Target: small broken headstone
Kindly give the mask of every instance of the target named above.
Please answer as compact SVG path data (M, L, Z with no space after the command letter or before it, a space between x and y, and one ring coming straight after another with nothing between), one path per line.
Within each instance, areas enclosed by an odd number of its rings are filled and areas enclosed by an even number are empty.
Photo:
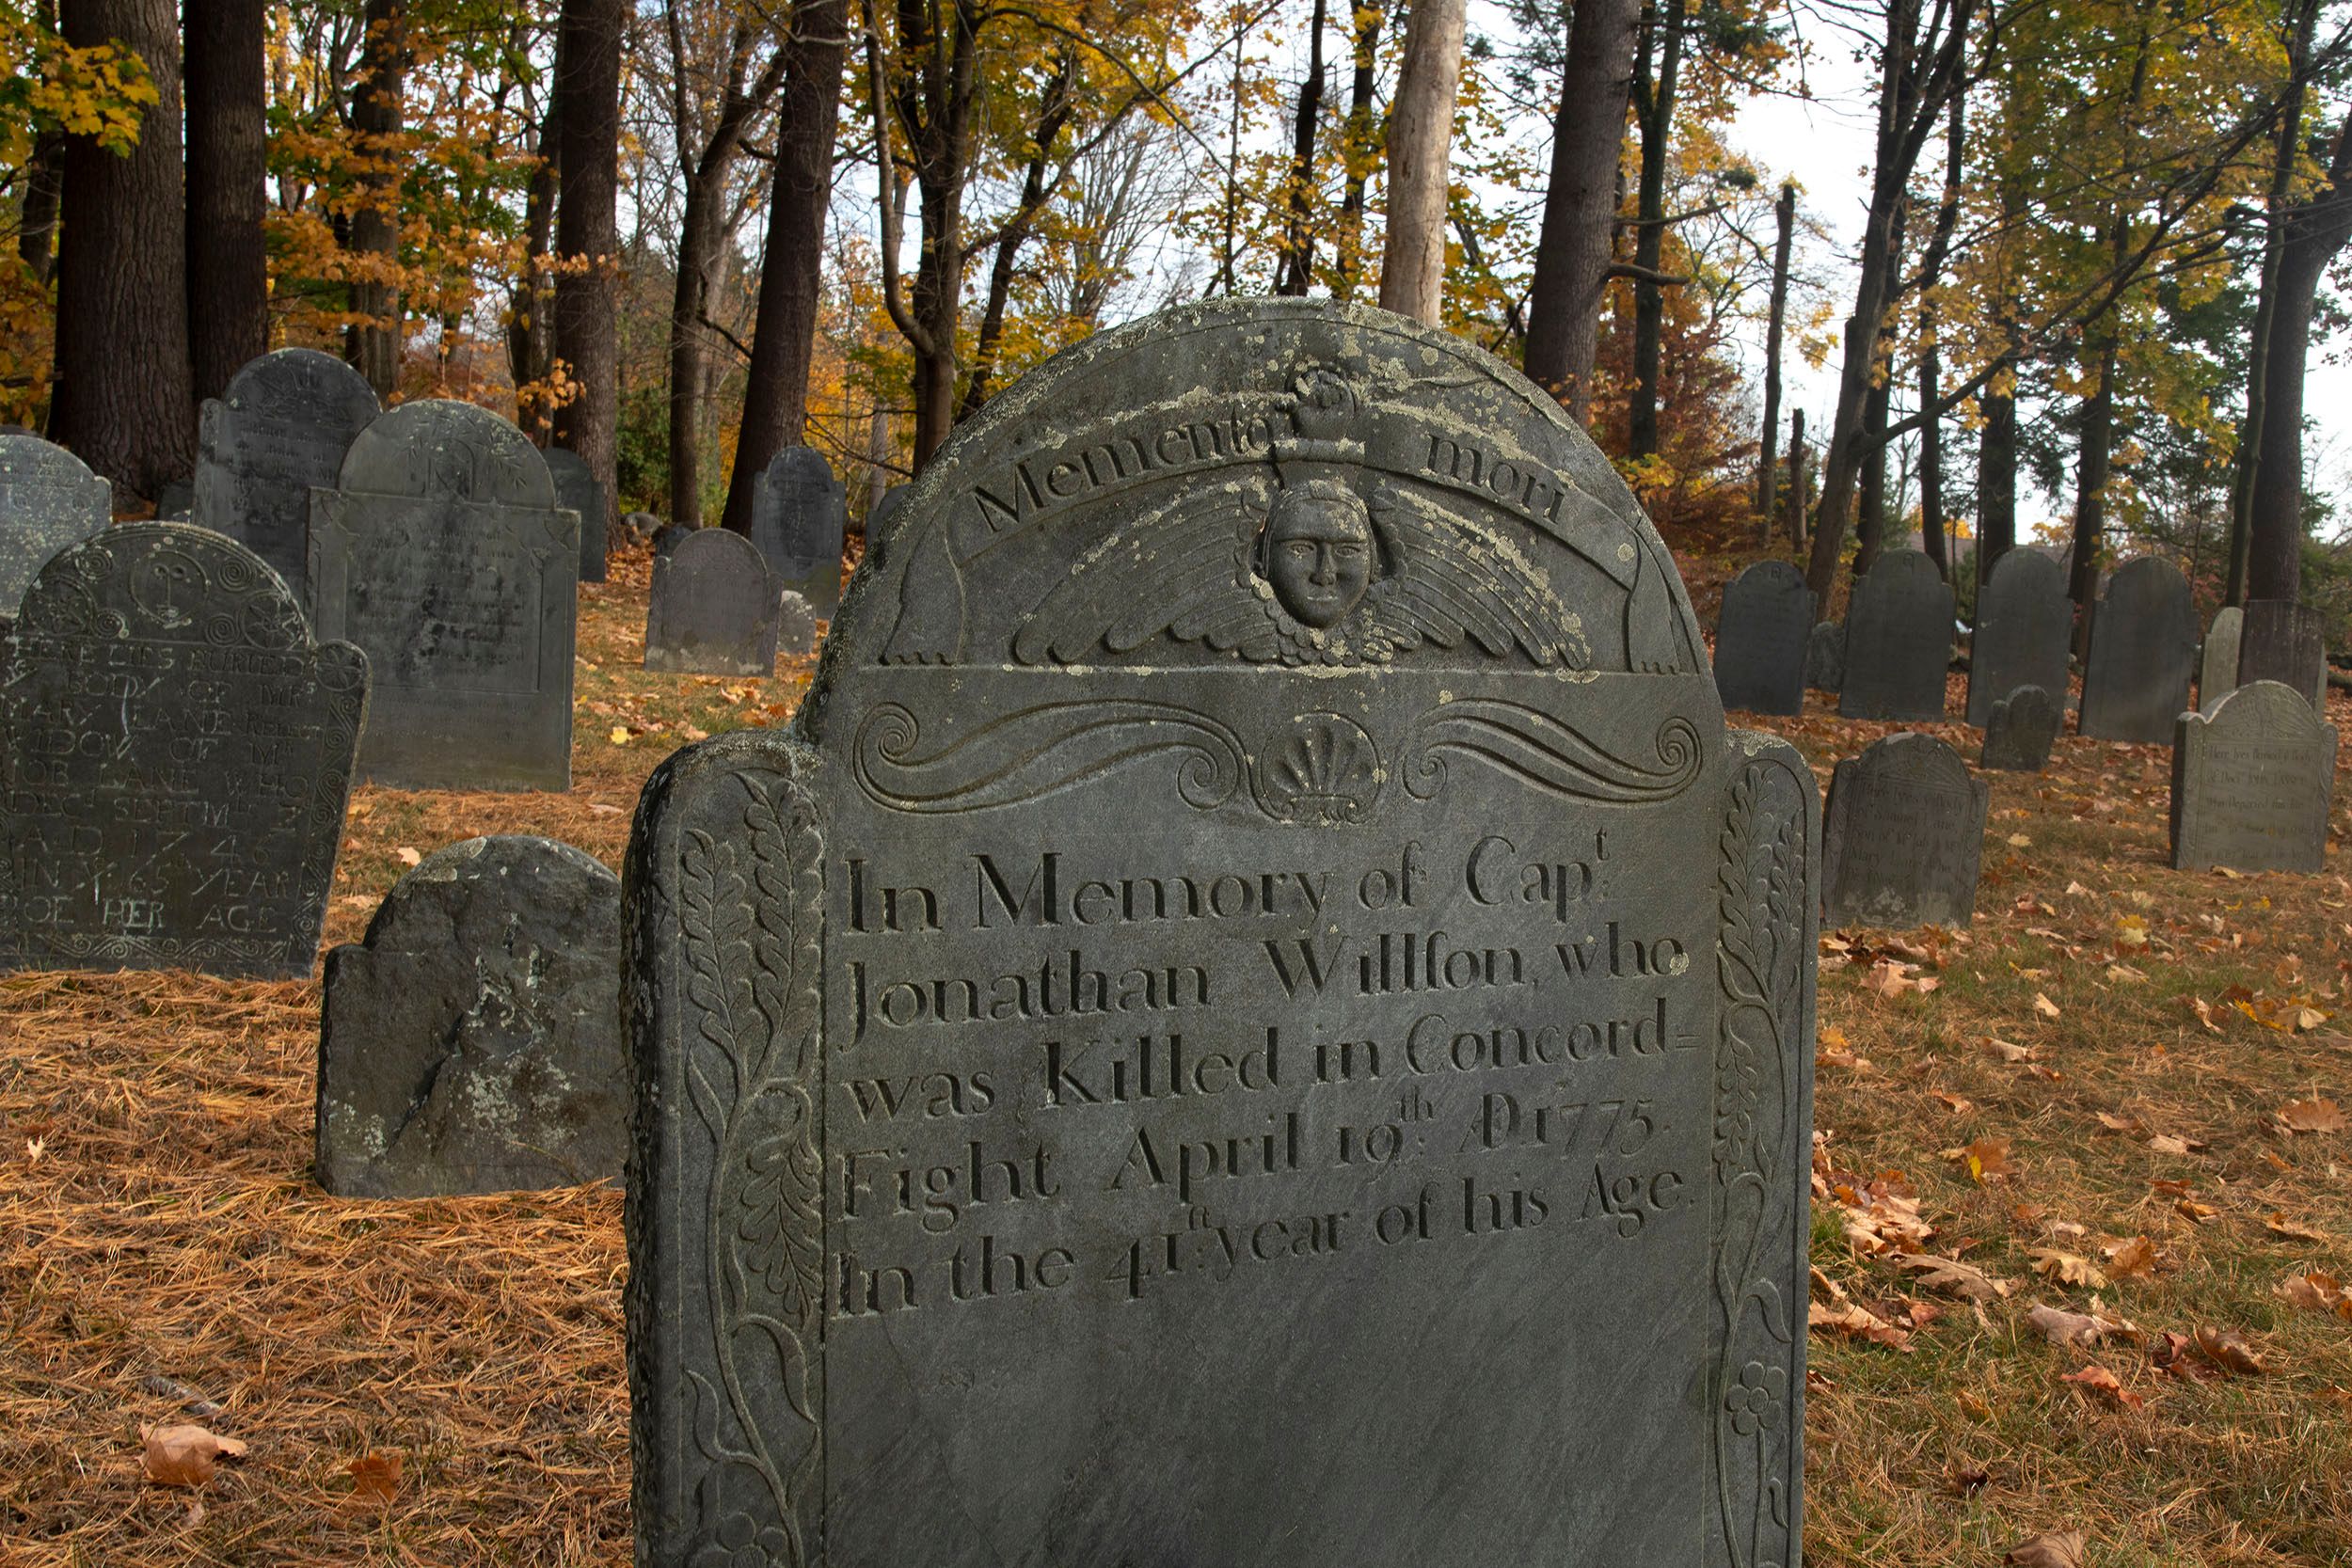
M1932 560L1917 549L1883 551L1854 590L1847 619L1839 713L1854 719L1936 721L1944 718L1947 673L1951 662L1954 594Z
M1726 708L1792 716L1802 712L1809 639L1814 626L1815 596L1795 566L1784 561L1764 561L1749 565L1724 590L1713 661L1717 687Z
M2317 712L2324 710L2327 672L2324 614L2318 608L2291 601L2250 599L2244 608L2236 678L2239 685L2274 680L2302 694Z
M580 520L580 582L603 582L607 578L608 505L602 485L583 458L568 449L549 447L543 451L555 489L557 506L578 513Z
M648 512L638 511L627 514L622 520L623 531L639 545L649 543L664 526L663 520L656 515Z
M568 1185L619 1176L627 1151L629 1085L619 1026L620 879L582 850L540 837L500 834L440 848L401 878L377 911L361 943L338 946L327 954L317 1075L316 1174L322 1187L342 1196L416 1197Z
M645 635L644 669L663 673L770 676L773 673L778 647L779 591L763 557L747 538L722 528L697 531L670 554L654 562Z
M11 617L38 570L60 550L107 527L111 519L112 487L68 451L29 434L0 434L0 622Z
M218 399L206 399L200 410L191 519L245 544L280 574L298 597L305 594L310 491L334 485L351 442L380 414L377 399L368 381L342 358L310 348L285 348L257 357L239 369Z
M2086 736L2150 744L2170 742L2178 716L2186 707L2201 639L2189 585L2175 565L2160 558L2145 557L2125 563L2113 574L2093 610L2077 728Z
M2063 727L2064 710L2061 699L2043 688L2029 685L2017 688L1993 705L1986 721L1979 767L1993 769L2039 772L2045 767L2056 739Z
M2181 714L2173 757L2170 816L2171 863L2176 868L2308 872L2323 870L2336 760L2337 733L2293 688L2265 679L2242 685L2217 702L2212 711Z
M2202 643L2198 679L2197 699L2200 710L2209 714L2217 703L2236 687L2244 611L2237 606L2226 606L2217 610Z
M779 451L755 482L750 537L768 560L783 588L803 594L818 619L830 619L839 600L846 515L845 491L823 456L808 447L794 445Z
M1996 560L1979 594L1971 646L1967 708L1967 723L1981 728L1988 725L1994 705L2021 687L2035 687L2062 700L2069 688L2070 644L2074 621L2064 571L2054 559L2034 548L2010 548Z
M812 653L816 648L817 621L807 600L798 592L784 590L780 594L778 645L779 651L788 657L803 657Z
M1965 928L1973 920L1990 785L1972 774L1955 749L1938 737L1906 731L1873 743L1858 757L1840 761L1835 768L1824 817L1826 923L1903 929L1930 924Z
M1808 639L1805 665L1805 682L1809 689L1828 694L1837 694L1843 684L1845 641L1845 625L1841 622L1823 621L1813 627Z

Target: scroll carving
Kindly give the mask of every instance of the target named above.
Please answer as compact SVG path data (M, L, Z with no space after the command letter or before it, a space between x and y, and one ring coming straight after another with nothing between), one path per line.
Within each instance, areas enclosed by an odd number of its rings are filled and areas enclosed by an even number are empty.
M1405 786L1416 799L1432 800L1444 786L1451 755L1470 757L1537 788L1570 799L1614 803L1655 802L1679 795L1700 773L1702 747L1696 728L1687 718L1669 717L1654 736L1655 766L1616 755L1572 725L1536 708L1505 701L1477 698L1445 704L1423 718L1408 735L1402 755Z

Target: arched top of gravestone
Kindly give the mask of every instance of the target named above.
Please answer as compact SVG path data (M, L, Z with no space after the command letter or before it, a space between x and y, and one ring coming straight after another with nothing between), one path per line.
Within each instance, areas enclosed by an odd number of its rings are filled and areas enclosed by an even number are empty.
M1290 300L1227 300L1167 312L1089 339L999 395L944 445L875 537L829 639L818 688L803 712L818 734L828 678L873 663L1060 669L1367 668L1515 669L1581 677L1703 674L1699 631L1670 555L1607 460L1551 398L1507 366L1453 336L1371 308Z
M702 571L732 569L745 573L769 574L770 566L758 548L744 535L720 527L685 531L673 547L663 553L664 571L679 571L691 566Z
M2014 594L2020 597L2066 597L2067 591L2066 571L2056 560L2037 549L2014 547L2004 552L1994 563L1985 582L1985 595L2006 599Z
M235 373L216 402L234 413L251 413L270 419L325 427L340 427L356 434L380 416L380 405L371 384L343 359L313 349L289 346L249 360Z
M541 509L556 506L553 483L547 461L517 427L486 409L453 400L429 399L397 405L380 416L356 437L344 459L338 488L346 493L414 497Z
M370 921L361 945L407 951L444 951L451 946L469 904L486 895L503 906L553 911L605 898L617 910L620 891L618 876L593 856L570 845L534 834L483 835L442 847L399 879ZM551 890L566 890L564 897L553 896Z
M2185 626L2192 643L2198 639L2198 627L2191 593L2186 578L2169 560L2153 556L2135 559L2117 568L2107 579L2101 600L2103 606L2128 607L2137 614L2161 614Z
M26 432L0 432L0 484L28 485L81 486L110 504L110 490L103 489L104 482L71 451Z
M308 651L316 646L308 622L294 594L275 571L246 546L205 527L175 522L141 522L112 526L61 551L40 570L25 593L16 629L22 633L122 638L278 651Z
M2278 681L2259 679L2238 687L2222 696L2210 709L2181 716L2190 725L2217 728L2230 733L2254 733L2289 737L2307 737L2329 728L2301 693L2293 687Z
M1807 585L1804 575L1793 563L1781 560L1757 561L1742 570L1733 580L1733 586L1745 591L1789 593L1806 589Z
M788 445L778 451L762 471L762 479L772 487L828 487L837 492L842 488L823 454L804 445Z
M1918 732L1902 731L1867 745L1857 760L1866 772L1893 771L1921 786L1969 791L1979 786L1961 753L1943 738Z
M1869 568L1857 591L1869 593L1899 592L1923 593L1949 589L1934 561L1919 549L1905 547L1883 551Z
M541 450L541 455L552 474L574 474L594 478L584 459L569 449L551 446Z

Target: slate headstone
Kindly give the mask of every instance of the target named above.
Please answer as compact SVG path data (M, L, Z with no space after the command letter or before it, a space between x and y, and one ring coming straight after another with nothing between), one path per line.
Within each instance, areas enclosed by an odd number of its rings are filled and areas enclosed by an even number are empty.
M35 436L0 434L0 621L13 616L37 571L60 550L107 527L111 519L111 486L72 453Z
M1885 550L1854 590L1847 620L1839 711L1843 717L1867 720L1939 721L1944 718L1946 679L1952 654L1954 594L1931 558L1916 549Z
M2173 756L2170 816L2171 863L2176 868L2201 870L2219 866L2240 871L2317 872L2324 868L2338 735L2294 689L2273 681L2253 681L2222 697L2211 712L2181 714Z
M1979 594L1971 647L1967 721L1973 727L1987 727L1994 705L2021 687L2035 687L2062 700L2068 689L2073 611L2063 567L2040 550L2011 548L1996 560Z
M680 544L700 531L697 525L676 522L663 524L652 536L650 541L653 553L657 559L673 554Z
M1815 625L1810 634L1806 650L1805 681L1809 689L1830 694L1836 694L1842 687L1844 675L1845 626L1843 622L1825 622Z
M2236 673L2238 685L2268 680L2283 684L2302 694L2316 711L2324 710L2327 673L2324 615L2317 608L2289 601L2256 599L2246 603Z
M815 651L817 632L816 617L806 599L800 594L786 589L780 595L778 646L781 653L792 657L805 657Z
M2151 557L2130 561L2113 574L2093 612L2077 728L2086 736L2158 745L2171 740L2177 717L2189 704L2189 686L2197 665L2199 628L2188 583L2169 562Z
M1713 663L1718 689L1725 708L1793 716L1802 712L1809 641L1814 628L1815 596L1800 572L1787 561L1765 561L1748 566L1724 589Z
M705 529L685 539L674 553L655 560L647 616L644 668L661 673L770 676L774 673L778 646L779 590L765 560L746 537L723 529Z
M194 486L189 481L170 481L160 486L155 507L155 520L177 521L190 520L194 502Z
M584 460L568 449L550 447L542 451L556 490L557 506L577 512L580 519L580 582L607 581L607 524L608 505L602 485Z
M820 453L803 446L787 446L776 454L755 482L751 534L785 589L803 594L819 619L830 619L839 601L843 542L847 514L844 489Z
M337 489L313 492L309 578L314 618L322 637L347 637L368 652L374 679L373 705L358 761L364 778L399 788L566 789L569 783L578 553L577 518L557 507L545 462L519 430L488 411L455 402L425 399L389 410L352 443Z
M907 491L912 487L904 483L888 486L874 503L866 523L866 536L870 539L883 537L891 524L891 520L903 503Z
M1930 924L1960 928L1972 924L1989 799L1987 783L1972 774L1955 749L1935 736L1905 732L1874 742L1858 757L1839 761L1835 768L1824 816L1825 863L1823 918L1833 926L1856 925L1900 930Z
M233 976L300 977L312 972L368 697L366 659L348 642L315 643L298 605L280 578L241 545L195 525L146 521L107 528L49 560L24 595L22 613L0 644L0 967L186 969Z
M286 348L261 356L241 367L218 399L206 399L200 410L191 519L244 543L283 577L298 596L305 592L310 491L336 485L345 453L358 436L379 415L378 400L367 380L340 357L309 348Z
M2036 685L2019 687L1994 705L1987 718L1979 766L1990 769L2039 772L2045 767L2065 716L2062 702L2057 695Z
M638 1560L1010 1563L1687 1567L1725 1540L1755 1562L1793 1563L1800 1543L1816 855L1812 777L1787 743L1725 730L1700 634L1669 555L1606 460L1545 391L1457 339L1359 306L1258 299L1200 305L1095 336L1000 393L951 436L847 598L793 730L729 735L674 755L649 781L629 855L626 999L638 1088L628 1308Z
M619 1026L620 882L611 871L580 850L542 837L480 836L438 850L403 877L377 909L361 943L340 945L327 953L316 1082L316 1174L321 1186L340 1196L406 1198L571 1185L621 1175L628 1144L628 1082Z
M2233 605L2217 610L2203 641L2199 672L2197 697L2200 710L2209 714L2217 702L2236 687L2244 611Z

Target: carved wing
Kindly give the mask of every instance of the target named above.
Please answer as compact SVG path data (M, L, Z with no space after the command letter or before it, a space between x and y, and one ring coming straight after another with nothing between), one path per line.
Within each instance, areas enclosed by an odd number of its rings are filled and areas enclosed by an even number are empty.
M1560 602L1544 573L1515 541L1478 523L1457 516L1418 493L1384 484L1370 500L1372 515L1391 559L1389 573L1374 591L1374 614L1400 646L1411 646L1422 640L1452 649L1468 637L1492 657L1506 657L1517 647L1540 667L1590 668L1593 654L1579 616Z
M1100 647L1123 654L1163 633L1263 661L1279 657L1280 643L1251 571L1251 552L1270 498L1267 480L1252 476L1202 486L1168 507L1130 519L1094 546L1028 616L1014 639L1014 657L1024 664L1082 661Z

